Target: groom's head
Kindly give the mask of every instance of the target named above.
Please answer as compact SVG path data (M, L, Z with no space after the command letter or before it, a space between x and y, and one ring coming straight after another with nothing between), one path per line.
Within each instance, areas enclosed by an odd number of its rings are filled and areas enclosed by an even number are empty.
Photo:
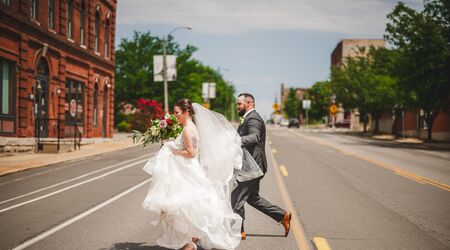
M237 104L237 108L239 116L243 116L247 111L255 108L255 101L254 96L248 93L242 93L238 95Z

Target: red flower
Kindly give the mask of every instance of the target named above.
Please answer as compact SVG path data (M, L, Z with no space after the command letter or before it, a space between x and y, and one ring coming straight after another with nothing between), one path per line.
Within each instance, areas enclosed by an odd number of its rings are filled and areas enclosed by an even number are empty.
M169 118L169 119L166 120L169 126L171 126L173 124L173 120Z

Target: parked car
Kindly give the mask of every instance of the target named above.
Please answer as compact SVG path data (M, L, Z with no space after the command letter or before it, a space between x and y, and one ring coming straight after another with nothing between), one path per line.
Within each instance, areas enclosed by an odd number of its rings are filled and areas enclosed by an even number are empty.
M300 127L300 123L298 119L297 118L294 118L290 119L288 124L288 128L295 127L299 128Z
M285 119L282 119L280 123L280 126L289 126L289 120Z

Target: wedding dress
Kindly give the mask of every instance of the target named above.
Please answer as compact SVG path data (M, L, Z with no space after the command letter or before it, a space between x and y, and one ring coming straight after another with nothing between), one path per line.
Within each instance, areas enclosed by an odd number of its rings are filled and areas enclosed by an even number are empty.
M206 249L216 248L221 249L235 249L241 241L240 229L242 221L241 217L233 212L230 205L226 201L225 192L220 192L207 177L205 170L200 164L198 157L192 158L187 158L173 154L171 149L174 145L179 150L183 149L183 139L181 133L173 143L166 143L154 158L145 165L144 170L152 176L149 192L143 204L143 208L151 212L151 223L154 225L161 224L164 234L157 241L158 245L168 248L178 249L192 241L192 236L200 239L198 244Z

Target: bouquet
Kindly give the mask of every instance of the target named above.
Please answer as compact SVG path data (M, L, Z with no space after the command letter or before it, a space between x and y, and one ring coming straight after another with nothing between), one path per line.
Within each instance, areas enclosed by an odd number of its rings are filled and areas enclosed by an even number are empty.
M150 127L143 133L137 130L133 130L132 139L134 143L142 142L144 147L151 143L159 143L163 144L164 141L172 138L176 138L182 131L182 127L174 115L166 113L163 118L159 119L153 119L150 123Z

